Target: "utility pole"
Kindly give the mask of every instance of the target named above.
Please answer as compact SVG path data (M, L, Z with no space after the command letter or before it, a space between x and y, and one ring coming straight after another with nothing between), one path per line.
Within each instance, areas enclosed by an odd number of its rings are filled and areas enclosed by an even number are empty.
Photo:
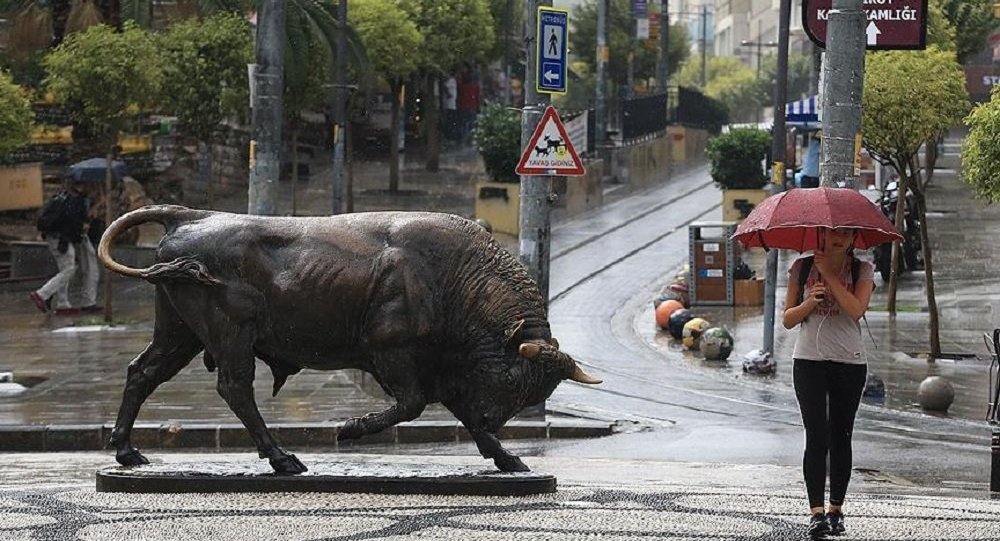
M512 22L512 6L513 0L506 0L504 15L504 32L503 41L504 45L503 62L503 70L506 81L503 91L503 100L506 105L510 106L512 101L511 86L511 80L512 74L510 58L510 42Z
M669 84L669 62L668 58L669 48L669 0L661 0L661 9L659 19L659 40L658 58L656 78L657 82L657 89L662 92L667 92Z
M704 90L706 84L707 42L707 25L708 9L706 4L702 4L701 23L702 30L701 35L701 70L700 77L701 89Z
M627 64L626 89L623 98L628 99L633 96L634 82L634 67L636 43L636 34L637 30L636 19L635 4L634 0L630 0L629 5L629 20L630 24L628 41Z
M548 287L550 255L550 178L546 176L521 176L520 189L519 235L519 254L521 262L538 285L543 299L548 300ZM526 148L549 101L548 96L537 92L535 79L536 55L537 18L539 6L551 6L551 0L528 0L524 1L525 35L527 45L527 62L524 83L524 106L522 116L521 149Z
M607 79L607 63L609 59L609 50L607 44L607 28L608 0L597 0L597 25L596 48L596 81L595 104L595 146L599 149L604 146L607 132L606 119L607 97L606 93ZM607 170L607 164L604 169Z
M856 141L861 131L861 112L863 88L864 58L867 41L865 30L866 17L863 8L863 0L833 0L828 19L825 62L823 69L823 125L821 177L821 186L835 186L842 180L848 188L856 188L857 174L855 170Z
M772 149L772 188L783 192L785 184L786 139L785 118L785 104L787 100L787 81L791 0L781 0L779 11L779 25L777 49L777 64L773 102L774 110ZM772 249L767 252L765 275L765 294L763 344L764 351L774 353L774 337L778 256L777 250Z
M283 100L283 72L286 8L285 0L262 0L259 4L255 45L256 68L254 72L254 102L252 106L248 210L249 214L277 215L278 185L282 144Z
M346 104L347 92L345 75L347 47L346 42L347 20L347 0L338 0L338 14L339 30L336 47L335 86L335 102L334 151L332 189L332 200L331 215L344 213L345 155L346 117Z

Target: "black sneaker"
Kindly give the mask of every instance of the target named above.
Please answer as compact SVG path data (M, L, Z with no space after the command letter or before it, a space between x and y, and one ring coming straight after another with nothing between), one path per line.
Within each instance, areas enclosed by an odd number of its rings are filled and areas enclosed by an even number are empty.
M825 539L831 532L831 525L824 513L816 513L811 517L808 532L809 537L814 540Z
M838 512L831 512L826 515L830 526L830 535L838 536L844 534L846 530L844 523L844 517L842 513Z

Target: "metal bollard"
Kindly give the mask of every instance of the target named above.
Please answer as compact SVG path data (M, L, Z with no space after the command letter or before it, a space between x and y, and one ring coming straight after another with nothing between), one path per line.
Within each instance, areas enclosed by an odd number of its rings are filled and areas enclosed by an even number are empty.
M994 427L992 434L991 442L992 458L991 465L990 488L991 492L1000 492L1000 428Z

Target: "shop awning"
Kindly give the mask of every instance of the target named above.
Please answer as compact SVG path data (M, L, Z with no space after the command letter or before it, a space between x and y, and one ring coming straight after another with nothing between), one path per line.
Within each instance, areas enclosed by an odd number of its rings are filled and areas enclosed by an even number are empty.
M818 110L818 96L811 96L806 98L786 104L786 122L791 123L816 123L819 121Z

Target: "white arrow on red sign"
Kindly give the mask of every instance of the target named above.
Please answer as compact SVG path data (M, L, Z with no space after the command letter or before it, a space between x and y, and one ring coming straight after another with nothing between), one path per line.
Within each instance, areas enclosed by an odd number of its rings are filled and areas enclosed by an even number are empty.
M867 39L867 45L876 45L878 35L882 33L878 28L874 21L870 21L866 29Z

